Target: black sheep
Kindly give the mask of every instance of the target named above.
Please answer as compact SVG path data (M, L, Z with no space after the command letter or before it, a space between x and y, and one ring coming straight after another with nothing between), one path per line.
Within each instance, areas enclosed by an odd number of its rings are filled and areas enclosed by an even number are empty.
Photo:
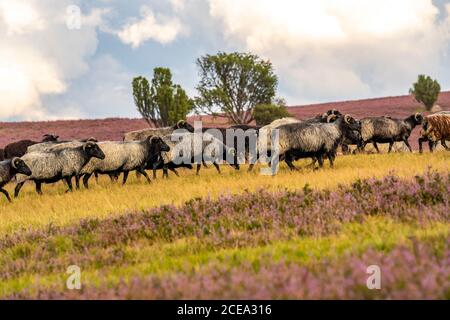
M27 152L27 148L30 146L43 142L48 142L57 141L59 137L59 136L49 134L45 134L47 135L44 135L42 141L40 142L29 140L22 140L11 143L6 146L4 150L4 158L7 159L11 159L15 157L21 157Z

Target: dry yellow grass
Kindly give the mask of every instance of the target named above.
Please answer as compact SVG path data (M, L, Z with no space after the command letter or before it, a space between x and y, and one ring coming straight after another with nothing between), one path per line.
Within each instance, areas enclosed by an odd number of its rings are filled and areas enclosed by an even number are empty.
M340 184L350 183L359 178L381 177L394 170L397 175L403 177L411 177L426 170L429 166L435 170L448 172L450 165L450 152L438 152L433 154L426 153L422 155L406 153L346 156L337 157L334 169L330 169L327 162L324 169L317 171L307 169L297 172L291 172L283 165L277 176L262 176L257 169L252 173L246 173L246 165L239 171L235 171L228 166L223 166L223 175L218 175L214 168L202 169L199 177L195 176L195 170L179 170L182 177L178 178L172 174L167 181L160 178L149 185L142 178L139 182L132 173L127 185L123 187L119 184L112 185L107 178L101 178L98 185L92 178L90 191L83 189L70 194L65 194L65 187L61 183L43 186L44 196L37 196L34 191L34 185L30 184L23 188L20 197L10 204L4 198L0 198L0 236L24 228L45 226L49 224L60 225L70 224L84 218L103 218L136 210L158 206L162 204L173 204L178 205L191 198L209 196L214 198L220 195L238 193L248 190L255 190L259 188L268 188L274 191L281 188L300 189L307 183L317 189L333 188ZM310 160L297 162L298 167L305 166ZM12 192L14 185L9 185L7 189Z

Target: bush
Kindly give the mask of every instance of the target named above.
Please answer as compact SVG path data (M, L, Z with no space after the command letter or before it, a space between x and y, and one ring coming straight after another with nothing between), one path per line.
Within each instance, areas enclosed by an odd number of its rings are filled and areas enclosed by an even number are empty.
M260 126L266 125L277 119L285 117L290 117L291 115L287 110L287 109L284 105L264 104L256 106L253 112L253 116L255 120L257 125L262 125Z

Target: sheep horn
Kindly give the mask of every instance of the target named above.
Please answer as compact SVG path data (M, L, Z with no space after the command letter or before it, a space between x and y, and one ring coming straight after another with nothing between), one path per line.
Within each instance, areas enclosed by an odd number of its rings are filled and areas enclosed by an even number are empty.
M421 114L420 113L416 113L415 116L415 120L419 122L420 120Z
M336 119L336 115L332 114L331 114L327 116L327 123L331 123L332 122Z
M185 124L185 121L183 120L179 120L177 124L178 128L179 127Z
M14 157L11 161L11 166L15 169L17 169L16 161L20 159L18 157Z
M350 122L351 116L347 114L344 116L344 119L345 123L350 124Z

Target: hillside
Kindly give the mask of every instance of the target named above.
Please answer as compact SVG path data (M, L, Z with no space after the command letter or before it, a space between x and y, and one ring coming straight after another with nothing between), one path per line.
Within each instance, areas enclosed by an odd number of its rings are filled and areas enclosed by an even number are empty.
M70 139L94 137L100 140L121 140L124 132L145 128L147 125L145 121L141 119L110 118L106 119L90 120L69 120L34 122L0 122L0 148L11 142L22 139L40 140L43 134L50 133L58 134L63 139ZM421 109L421 105L414 100L411 96L397 96L392 97L336 102L298 106L293 106L289 108L289 112L299 119L303 119L311 117L330 109L335 108L342 112L351 114L358 118L370 116L385 115L389 115L395 117L403 118ZM224 118L215 118L208 116L194 116L189 118L189 122L196 120L202 120L204 126L219 126L223 127L228 125ZM441 93L437 104L441 106L444 110L450 110L450 91L446 91ZM416 149L419 130L417 127L410 139L412 146Z

